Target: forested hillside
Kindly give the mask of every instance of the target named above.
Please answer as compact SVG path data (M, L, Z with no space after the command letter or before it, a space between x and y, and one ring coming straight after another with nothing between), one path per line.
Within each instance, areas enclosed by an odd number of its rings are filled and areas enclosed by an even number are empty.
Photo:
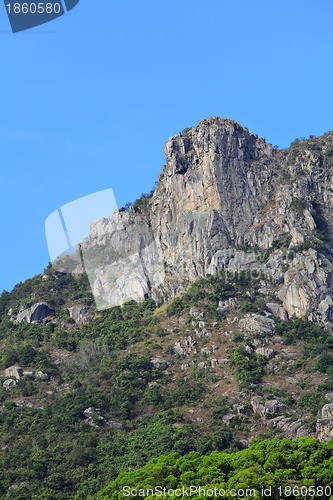
M123 498L129 495L133 498L161 496L164 494L170 498L196 498L234 498L238 500L245 498L263 498L268 497L273 499L320 498L332 498L333 486L333 465L332 442L324 444L306 437L292 441L275 439L267 440L256 439L250 449L231 454L214 452L206 457L195 451L183 457L175 453L150 460L146 466L135 471L122 474L97 496L103 500Z
M119 490L127 479L129 484L162 485L172 488L193 483L205 486L219 484L222 488L275 486L274 498L294 498L286 493L277 496L277 486L331 486L333 419L333 348L332 325L333 304L332 197L332 133L305 141L295 141L288 150L278 151L234 122L216 118L204 121L171 139L166 146L167 163L154 190L109 218L92 224L90 238L81 251L94 249L106 274L89 283L86 273L64 271L71 257L65 256L38 275L0 296L0 494L2 499L94 499L100 492L100 498L121 498ZM144 272L134 279L133 291L143 291L142 300L130 300L121 275L114 276L115 262L101 262L106 246L101 229L117 227L122 227L118 243L126 245L133 234L153 234L163 251L164 280L154 287ZM97 288L108 297L113 286L121 303L102 309L95 306ZM321 498L320 489L316 491L304 498ZM156 251L149 246L148 258Z

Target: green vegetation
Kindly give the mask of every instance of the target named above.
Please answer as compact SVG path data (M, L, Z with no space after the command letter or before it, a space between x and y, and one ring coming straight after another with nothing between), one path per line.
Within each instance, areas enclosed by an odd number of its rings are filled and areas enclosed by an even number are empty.
M176 452L179 457L194 451L201 460L209 460L209 453L225 451L229 473L224 473L226 483L232 480L232 471L240 478L246 473L231 462L255 449L239 452L239 440L248 437L252 426L262 422L249 405L251 393L271 399L278 397L284 400L293 419L296 412L308 414L309 428L315 431L315 418L322 405L326 403L325 394L332 389L333 337L324 329L303 318L277 322L276 332L286 344L296 344L302 354L288 371L305 368L323 380L314 395L305 384L295 397L265 383L273 373L266 357L253 353L258 339L269 342L269 334L264 338L255 332L245 332L237 328L238 317L226 328L227 311L218 305L230 298L237 299L235 308L230 306L228 311L235 316L250 313L265 315L267 299L259 293L261 277L245 272L233 275L222 271L215 275L209 275L192 284L182 296L175 299L166 307L158 308L152 299L139 304L129 301L123 306L97 312L93 321L79 328L69 320L67 306L89 299L86 276L77 279L47 269L45 279L40 276L19 285L10 294L6 292L0 298L1 370L16 363L28 370L38 370L48 373L47 379L39 380L34 374L23 376L9 392L0 385L0 438L3 446L0 452L0 497L6 499L93 499L104 486L134 468L142 467L150 459ZM46 324L13 323L8 313L11 307L16 315L20 307L44 298L44 293L56 311L57 322ZM174 354L175 339L185 339L190 334L196 341L196 350L193 354L193 364L182 354ZM202 317L210 333L215 329L221 332L214 339L217 354L202 352L204 344L210 351L212 344L209 336L196 337L194 332ZM238 415L235 406L241 404L223 396L227 386L222 384L233 384L231 394L238 385L242 392L244 411ZM273 242L265 257L278 248L283 248L288 235L281 235L280 239ZM230 359L228 364L211 368L209 357ZM70 357L62 363L55 362L54 350ZM274 435L272 431L259 429L256 435ZM84 411L90 407L97 409L88 418ZM206 361L206 367L200 371L197 364ZM179 368L182 363L189 363L187 370ZM224 416L235 413L230 422ZM37 401L33 408L24 405ZM7 489L16 484L18 489Z
M323 328L311 322L304 318L298 318L279 322L276 327L278 333L283 337L284 343L289 344L294 344L298 341L302 340L302 359L305 361L313 362L314 358L318 357L312 367L322 373L326 373L333 383L333 337Z
M329 498L333 489L333 440L326 444L310 438L302 438L291 441L286 439L254 440L253 444L250 449L231 454L214 452L208 456L202 456L197 452L193 452L183 457L178 454L172 454L153 459L140 469L122 474L99 494L98 498L105 500L122 498L123 487L127 486L132 490L136 490L137 494L133 491L132 498L140 498L140 490L145 490L159 486L168 490L180 489L180 495L176 498L187 498L189 486L197 487L201 486L211 498L227 497L229 491L231 497L236 499L251 498L264 498L262 491L263 485L267 490L266 495L273 499L289 498L293 499L300 498L300 490L303 498ZM217 494L219 490L223 490L227 493L223 495ZM198 492L192 497L199 498ZM247 488L255 491L245 492ZM182 493L183 486L187 493ZM212 493L207 492L212 489Z
M326 247L325 243L321 240L315 237L312 237L305 239L305 241L296 246L291 247L289 255L292 259L295 255L295 252L298 253L311 248L314 249L319 252L325 252L326 248Z
M188 160L188 159L187 155L180 155L178 159L179 162L182 167L186 167Z
M281 177L282 181L287 181L287 182L291 180L291 175L288 171L284 169L283 171L282 169Z
M9 401L0 415L0 420L2 431L2 445L8 446L8 452L1 455L0 468L2 477L0 491L3 499L28 499L35 498L64 500L68 498L85 499L93 499L102 486L130 468L142 466L150 458L172 452L184 454L194 450L222 450L228 447L232 442L231 434L221 435L217 432L209 439L201 433L199 427L184 420L179 412L162 412L153 417L143 417L127 428L116 430L106 427L99 428L86 424L83 410L90 406L98 406L103 414L107 406L107 399L99 391L80 391L69 393L58 399L57 405L49 405L43 410L34 410L27 408L18 409ZM17 490L7 490L14 483L22 484ZM24 433L25 439L18 440L18 433ZM179 427L173 424L181 422ZM96 426L100 421L96 418Z
M135 212L140 213L144 215L148 215L149 213L149 203L151 199L156 188L157 183L155 183L155 185L153 189L148 193L142 193L140 197L141 198L136 199L134 203L127 203L118 210L121 212L126 212L130 209L131 205L135 211Z
M333 146L332 146L328 148L326 152L326 156L330 158L333 157Z
M290 148L298 148L302 143L302 141L298 138L297 138L290 144Z
M329 234L329 227L327 222L323 215L323 208L321 204L316 200L315 199L312 203L313 207L314 207L314 211L310 212L315 222L317 227L316 232L316 237L321 240L328 242L330 241Z
M224 317L223 313L216 309L220 301L226 300L231 297L238 297L243 298L248 297L246 293L250 288L254 293L259 287L259 277L252 273L249 277L249 273L241 272L238 274L229 274L222 270L217 275L208 275L192 284L189 290L180 297L176 297L168 308L166 313L170 316L174 315L179 316L185 312L188 312L191 307L199 305L209 314L212 319L220 319ZM252 298L248 300L246 307L254 311L258 311L263 309L263 303L259 302Z
M94 303L90 288L88 278L85 273L76 278L70 273L61 273L54 270L50 264L44 272L45 279L40 275L34 277L16 285L11 292L3 292L0 298L0 317L6 313L12 308L15 315L18 311L20 306L26 308L39 301L45 302L54 310L57 317L69 314L65 308L66 303L71 304L78 300L80 304L90 305Z
M247 352L244 347L240 347L239 349L234 352L234 357L233 361L236 368L236 375L240 385L241 390L249 391L253 390L253 385L261 382L264 371L263 367L267 362L266 358L262 356Z
M305 209L306 209L306 201L303 199L298 198L294 198L291 203L290 208L293 211L301 215L303 214Z

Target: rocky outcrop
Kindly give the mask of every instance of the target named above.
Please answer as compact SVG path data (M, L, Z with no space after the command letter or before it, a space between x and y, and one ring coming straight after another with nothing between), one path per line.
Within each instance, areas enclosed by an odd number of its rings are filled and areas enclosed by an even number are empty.
M333 403L328 403L323 406L320 412L319 417L317 420L316 429L318 439L322 441L327 441L333 438Z
M222 249L243 244L259 210L269 199L271 188L270 184L274 173L272 169L262 169L260 160L264 162L273 157L273 148L233 121L216 119L202 122L186 135L178 134L167 142L165 147L166 164L158 182L151 205L153 229L161 242L164 256L172 273L189 278L193 280L213 270L218 264L217 252Z
M303 419L299 419L295 421L289 417L283 416L279 416L267 421L268 425L274 428L280 428L283 434L287 438L292 439L304 437L310 434L309 430L305 424L304 425Z
M131 208L126 212L117 212L108 219L99 219L90 228L90 238L82 242L81 248L90 282L98 308L122 304L127 297L138 301L150 296L160 302L186 290L183 280L194 280L207 274L223 270L232 273L247 272L249 277L259 272L264 278L260 292L267 297L268 307L272 314L281 318L306 315L311 319L327 323L331 321L333 312L333 263L332 252L328 247L333 221L333 173L332 165L325 152L333 146L333 133L329 132L320 138L302 143L287 150L278 151L234 121L217 118L202 121L195 127L170 139L165 146L166 162L146 211L141 213ZM234 307L235 303L220 302L219 309ZM274 303L272 288L282 302L282 307Z
M268 400L264 402L260 396L253 395L251 399L251 405L254 413L256 413L262 417L263 417L267 414L275 414L286 408L286 407L281 401L277 399L273 400Z
M229 413L222 417L224 418L222 419L224 424L228 426L236 419L236 415L234 414Z
M14 365L4 370L4 377L13 377L17 379L18 381L23 375L23 370L21 367Z
M90 322L92 321L93 317L90 307L84 306L73 306L68 308L69 314L72 319L74 319L75 323L79 326L83 326L85 323Z
M288 314L286 310L278 304L276 303L266 303L267 308L270 313L274 316L282 320L287 320L288 318Z
M17 384L16 380L12 379L8 379L3 382L3 386L5 389L6 390L10 390L16 386Z
M210 361L211 367L213 368L221 366L223 366L227 365L229 361L225 358L218 359L214 358L211 358Z
M121 429L122 425L121 423L113 420L107 420L101 415L100 414L100 408L90 407L83 411L83 415L86 417L84 421L89 425L95 428L105 427L105 426L117 429Z
M283 301L283 305L290 317L294 314L297 316L307 315L310 319L328 321L332 319L333 311L332 286L333 280L333 263L324 257L319 255L315 249L310 249L299 255L297 253L291 263L290 269L284 275L284 284L278 293L279 298Z
M238 322L243 331L251 333L255 332L259 334L264 337L267 335L272 335L275 329L275 323L273 319L266 316L261 315L257 314L246 314L245 318L242 319Z
M175 353L180 355L189 354L191 353L196 354L197 352L196 346L197 342L191 338L193 337L189 335L180 341L175 342L174 349Z
M17 323L20 323L24 321L36 324L40 323L45 322L45 319L52 315L55 311L46 304L40 302L33 305L27 309L22 309L19 313L16 320Z
M260 347L255 350L256 355L257 354L259 354L265 357L269 360L274 358L275 357L275 353L273 349L270 348Z

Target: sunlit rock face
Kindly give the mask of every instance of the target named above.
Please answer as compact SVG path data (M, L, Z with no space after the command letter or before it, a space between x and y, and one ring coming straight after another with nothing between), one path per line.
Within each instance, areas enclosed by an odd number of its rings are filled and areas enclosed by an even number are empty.
M166 162L146 211L140 213L132 208L126 212L117 212L108 219L100 219L91 225L90 236L83 241L81 247L81 259L72 256L73 269L79 272L82 258L99 308L121 304L129 298L139 301L150 296L160 303L185 290L187 282L223 269L231 273L243 271L250 273L259 272L263 275L262 292L272 306L272 287L278 300L273 307L281 318L304 315L321 322L330 323L333 315L333 271L331 246L333 195L333 133L329 132L319 138L297 143L287 150L278 150L237 123L228 119L210 118L168 140L165 147ZM65 258L61 265L65 268L70 258Z

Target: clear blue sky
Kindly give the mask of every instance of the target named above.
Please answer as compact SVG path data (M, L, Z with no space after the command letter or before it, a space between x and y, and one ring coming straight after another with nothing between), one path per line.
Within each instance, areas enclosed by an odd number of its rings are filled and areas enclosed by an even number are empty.
M82 0L71 12L48 24L26 32L11 35L4 5L0 4L1 81L0 161L1 171L0 193L1 227L0 289L10 290L16 283L43 271L49 260L44 228L45 219L57 208L78 198L111 187L119 206L136 198L153 187L164 161L164 143L169 137L209 116L227 117L235 120L279 147L287 147L295 137L321 134L333 127L333 48L332 31L333 5L331 0L312 1L302 0L271 2L263 1L187 0L155 1L113 0Z

